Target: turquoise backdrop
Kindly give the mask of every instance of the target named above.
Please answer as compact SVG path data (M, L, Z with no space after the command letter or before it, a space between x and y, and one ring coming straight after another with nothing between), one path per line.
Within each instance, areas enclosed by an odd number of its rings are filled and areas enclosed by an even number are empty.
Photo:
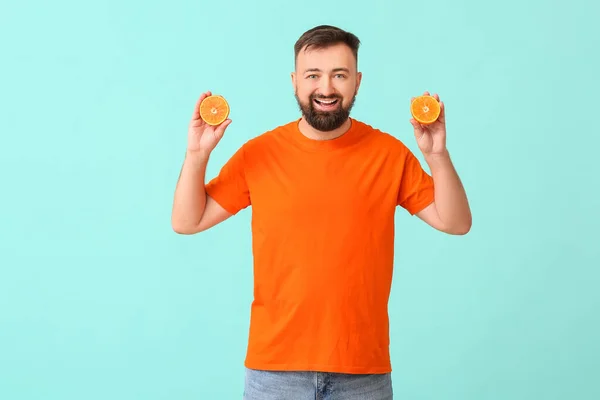
M172 196L185 151L187 123L199 94L207 89L228 97L233 123L211 158L207 174L211 177L244 141L299 116L292 89L293 44L302 32L320 23L334 24L354 32L362 41L358 66L365 76L353 116L400 138L420 157L409 122L409 98L426 90L439 93L447 108L449 150L470 197L474 218L473 230L464 238L440 234L399 208L396 269L390 306L394 391L399 400L594 400L600 398L600 234L600 188L598 108L600 59L599 3L590 0L481 2L473 0L302 2L278 1L53 1L10 0L0 5L0 400L76 400L241 399L245 350L252 293L250 208L202 235L178 236L170 227Z

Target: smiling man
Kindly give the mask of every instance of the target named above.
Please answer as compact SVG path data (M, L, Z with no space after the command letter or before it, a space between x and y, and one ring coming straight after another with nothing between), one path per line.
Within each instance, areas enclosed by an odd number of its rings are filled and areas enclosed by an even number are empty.
M395 212L399 206L436 229L449 234L466 234L471 226L471 214L466 195L446 148L445 109L441 101L442 114L433 125L423 126L410 119L415 139L431 171L426 173L415 156L400 140L349 116L363 77L357 69L359 41L355 35L332 26L318 26L304 33L295 44L296 64L291 79L302 117L258 136L243 144L209 183L205 184L205 171L210 154L222 137L231 119L216 127L207 126L199 117L198 105L210 92L200 95L189 126L187 152L175 192L172 214L172 229L181 234L192 234L206 230L248 207L252 207L252 231L254 266L254 294L246 359L245 400L272 400L277 399L379 400L392 398L391 366L389 350L389 325L387 309L392 279L394 252Z

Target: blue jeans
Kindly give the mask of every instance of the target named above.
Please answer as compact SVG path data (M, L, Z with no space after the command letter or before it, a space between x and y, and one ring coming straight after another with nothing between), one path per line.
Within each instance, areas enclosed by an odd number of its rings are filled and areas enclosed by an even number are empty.
M246 368L244 395L243 400L391 400L393 397L391 377L391 373L381 374L348 374L319 372L271 371L257 370Z

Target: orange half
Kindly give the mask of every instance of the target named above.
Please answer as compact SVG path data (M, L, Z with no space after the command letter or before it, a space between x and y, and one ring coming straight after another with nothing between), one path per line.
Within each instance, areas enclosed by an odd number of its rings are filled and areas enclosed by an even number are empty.
M416 97L412 102L410 109L412 115L415 120L420 123L426 125L434 123L438 118L440 114L441 110L440 103L432 96L428 96L425 95Z
M207 97L201 102L199 110L200 117L204 120L207 124L215 126L220 124L226 120L229 116L230 108L228 103L223 96L217 95L212 95Z

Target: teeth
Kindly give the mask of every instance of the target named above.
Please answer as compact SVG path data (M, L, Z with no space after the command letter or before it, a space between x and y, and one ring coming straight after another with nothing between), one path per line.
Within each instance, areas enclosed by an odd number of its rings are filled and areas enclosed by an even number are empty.
M321 99L316 101L318 102L325 105L330 105L336 102L337 100L338 99L329 100L325 100Z

